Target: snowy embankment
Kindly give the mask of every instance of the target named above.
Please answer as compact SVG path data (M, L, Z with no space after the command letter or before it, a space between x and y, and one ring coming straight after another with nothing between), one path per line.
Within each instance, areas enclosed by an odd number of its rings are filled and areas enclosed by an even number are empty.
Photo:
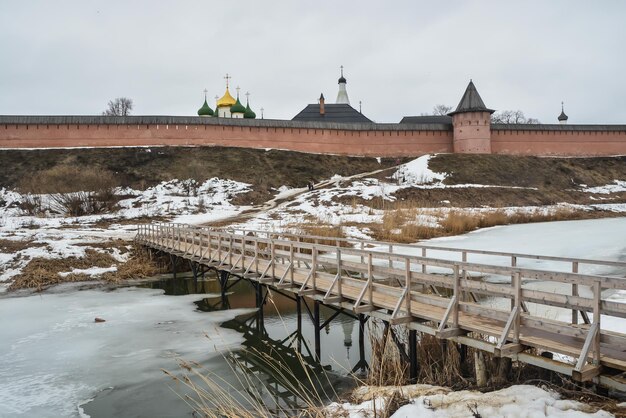
M230 180L212 178L201 184L191 180L175 180L164 182L142 191L128 188L119 188L114 192L121 197L114 212L101 214L75 217L59 213L52 195L26 195L0 188L0 293L6 288L6 284L24 268L33 258L60 259L71 257L84 257L87 250L110 253L118 262L125 262L129 253L123 254L116 248L105 249L92 245L118 239L130 241L136 232L133 220L139 221L143 218L161 218L170 219L174 222L191 223L214 221L238 214L246 208L230 204L230 200L237 195L250 190L250 185ZM114 271L114 267L70 271L62 274L86 274L96 278L106 272ZM24 201L38 201L41 210L36 214L29 214L23 209ZM3 240L7 246L1 245Z
M390 394L397 391L408 403L397 410L390 418L427 418L470 417L493 418L572 417L587 417L606 418L614 416L602 410L594 412L588 405L576 401L560 399L559 394L536 386L518 385L492 392L483 393L476 391L452 391L448 388L426 385L412 385L403 387L375 388L361 387L355 392L356 397L368 399L358 404L340 403L331 404L327 409L329 415L353 418L370 418L376 416L376 412L384 411ZM368 393L374 388L374 394Z
M366 224L382 224L385 211L385 205L390 206L397 201L396 193L405 189L440 190L444 189L452 192L463 189L495 189L538 190L532 187L504 186L481 184L460 184L448 185L443 182L449 174L434 172L427 166L432 155L424 155L399 167L387 181L375 178L349 179L336 175L331 178L333 187L321 189L299 194L288 204L260 213L243 223L237 224L239 228L282 231L306 221L317 223L336 225L352 225L344 228L344 232L348 237L364 239L372 237ZM564 203L546 206L471 207L467 208L450 207L449 201L440 201L440 207L415 208L417 213L411 223L438 228L440 220L451 212L458 212L477 215L499 212L509 215L522 213L532 215L548 215L562 210L581 211L602 210L626 214L626 203L603 203L602 197L597 197L598 203L587 205ZM616 180L614 184L591 188L580 184L579 190L587 193L604 195L626 191L626 181ZM379 210L360 204L359 199L376 202ZM280 191L285 197L293 194L287 188ZM355 201L348 204L351 198Z

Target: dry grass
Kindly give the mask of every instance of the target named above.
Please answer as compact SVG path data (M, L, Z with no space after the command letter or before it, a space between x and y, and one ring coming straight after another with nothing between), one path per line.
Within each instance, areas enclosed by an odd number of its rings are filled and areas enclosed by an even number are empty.
M512 213L508 213L502 210L497 210L493 212L481 213L473 214L454 211L450 211L445 218L439 222L444 231L444 235L455 235L464 233L478 229L500 225L519 224L524 223L557 221L579 219L584 212L566 208L562 208L552 212L545 213L541 212L516 211Z
M164 268L158 266L156 262L150 259L146 253L137 248L133 248L132 254L126 262L118 265L117 267L117 271L104 274L102 279L112 282L134 279L139 279L153 276L164 272Z
M109 190L119 185L113 173L107 170L96 167L88 167L77 165L58 165L51 168L24 176L19 183L18 188L22 193L41 194L71 193L82 191L86 191L99 192Z
M341 247L348 247L351 245L343 241L337 241L336 238L345 238L345 234L343 232L343 227L341 224L337 225L323 224L324 223L316 224L307 224L294 225L290 228L310 236L323 237L319 239L310 239L306 238L301 240L303 242L308 242L312 243L317 242L322 245L334 246L338 245Z
M14 279L8 289L15 290L24 288L35 289L39 291L43 290L48 287L59 283L89 280L91 278L83 274L70 274L66 276L60 276L59 273L71 271L74 269L84 269L94 267L110 267L119 263L109 254L99 252L93 249L86 249L84 257L71 257L60 259L49 259L38 257L31 260Z
M69 257L61 259L49 259L38 257L31 260L22 270L20 274L16 275L8 290L27 289L44 290L49 287L60 283L97 280L103 280L109 282L117 282L125 280L151 277L162 271L140 248L132 248L132 253L126 262L119 262L111 254L114 248L118 248L121 253L128 252L128 244L121 240L104 243L92 244L100 249L86 248L84 257ZM58 273L71 271L75 269L87 269L93 267L106 268L116 266L118 271L106 273L98 277L94 277L84 274L70 274L62 276Z
M71 216L78 216L110 212L115 209L118 198L113 191L120 183L112 172L95 167L88 167L67 164L69 165L58 165L43 171L31 173L21 178L18 188L25 196L20 206L25 212L31 215L44 214L46 210ZM43 207L41 199L37 194L50 194L50 207Z
M44 243L36 243L31 240L18 240L0 239L0 252L5 253L15 253L31 247L41 247L47 245Z

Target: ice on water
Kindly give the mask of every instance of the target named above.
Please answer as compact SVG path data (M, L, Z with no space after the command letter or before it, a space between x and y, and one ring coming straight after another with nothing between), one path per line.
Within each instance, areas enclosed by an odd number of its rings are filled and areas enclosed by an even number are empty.
M135 384L140 382L161 379L165 385L169 380L161 373L160 368L177 371L177 358L201 362L239 345L243 338L238 333L218 327L220 323L243 312L239 310L207 313L198 312L192 302L201 299L203 295L165 296L161 290L122 288L108 292L97 290L73 291L65 293L46 293L23 297L5 297L0 300L0 389L0 417L36 416L41 417L78 416L78 405L106 387ZM106 322L94 323L95 316L103 318Z

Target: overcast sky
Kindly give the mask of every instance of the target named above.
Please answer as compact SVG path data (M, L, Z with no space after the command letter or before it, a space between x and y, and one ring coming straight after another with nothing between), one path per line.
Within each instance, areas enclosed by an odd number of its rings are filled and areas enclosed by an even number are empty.
M402 116L430 112L435 104L457 105L471 77L487 106L497 110L520 109L544 123L556 123L562 99L571 123L626 123L626 2L622 1L348 1L125 1L18 1L0 0L0 114L101 114L110 98L124 96L134 99L136 115L195 115L202 102L205 87L214 108L214 96L224 94L224 74L232 74L232 84L250 92L251 105L259 116L263 106L266 118L290 119L308 103L315 103L322 91L329 103L335 102L340 65L344 65L350 101L355 109L362 100L363 114L378 122L398 122Z

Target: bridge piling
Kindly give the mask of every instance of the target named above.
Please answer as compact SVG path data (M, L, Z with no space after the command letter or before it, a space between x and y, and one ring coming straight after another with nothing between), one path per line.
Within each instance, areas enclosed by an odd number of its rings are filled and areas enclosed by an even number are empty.
M320 333L321 329L320 322L320 302L316 300L314 303L314 313L313 317L314 327L315 351L315 357L318 362L321 360L321 338Z

